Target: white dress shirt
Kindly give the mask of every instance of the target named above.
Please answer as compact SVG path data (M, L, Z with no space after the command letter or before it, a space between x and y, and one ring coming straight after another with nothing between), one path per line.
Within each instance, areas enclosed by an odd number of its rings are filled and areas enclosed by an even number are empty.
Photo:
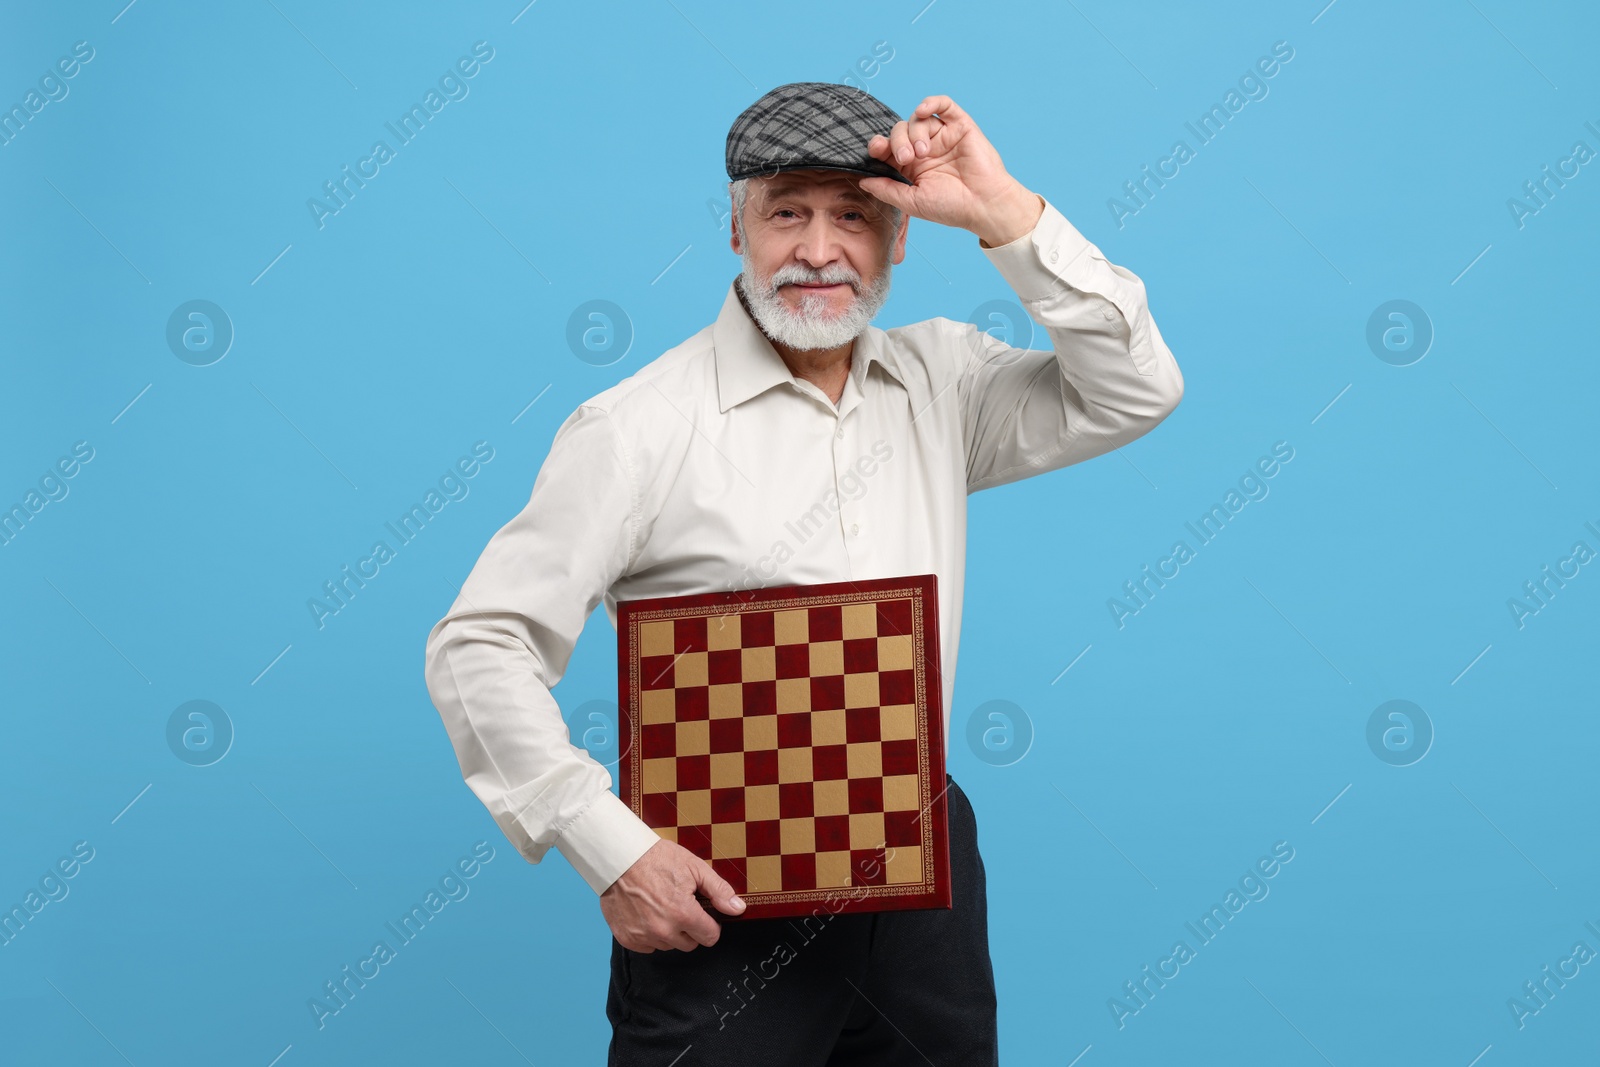
M715 322L579 406L559 427L524 508L494 535L426 645L426 680L468 784L524 858L535 864L555 845L598 895L660 838L613 794L608 770L572 742L553 694L590 612L603 601L614 630L619 599L929 573L937 574L947 753L963 599L967 495L1097 456L1144 435L1176 407L1183 379L1149 312L1141 279L1105 256L1043 197L1043 213L1030 233L984 252L1048 336L1055 351L1013 348L966 322L940 317L886 330L870 326L855 342L849 372L837 406L814 383L795 377L746 311L733 282Z

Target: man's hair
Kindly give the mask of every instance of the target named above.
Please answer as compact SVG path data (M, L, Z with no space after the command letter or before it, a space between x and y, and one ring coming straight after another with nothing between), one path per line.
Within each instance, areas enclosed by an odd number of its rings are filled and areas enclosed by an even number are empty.
M744 222L743 215L747 197L750 178L743 178L730 182L732 200L735 214L739 222L742 234ZM891 236L898 231L903 215L901 209L880 201L876 201L881 211L887 215L891 223L889 230Z

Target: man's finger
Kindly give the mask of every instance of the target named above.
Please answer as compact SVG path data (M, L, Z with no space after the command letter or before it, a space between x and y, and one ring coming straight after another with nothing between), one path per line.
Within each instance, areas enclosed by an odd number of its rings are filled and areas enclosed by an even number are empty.
M909 125L904 119L895 124L888 135L891 152L890 160L902 167L914 159L915 155L909 134Z
M874 135L869 141L867 146L869 155L903 172L903 166L897 162L892 143L886 135Z
M713 870L711 866L702 860L696 866L695 872L697 888L700 894L709 899L717 909L727 914L737 915L745 911L745 904L736 894L731 884Z
M913 112L912 119L925 119L929 116L938 114L952 121L966 119L966 114L949 96L935 95L924 99Z
M692 943L681 930L671 937L655 937L652 942L656 951L669 951L682 950L686 944Z
M894 179L880 176L868 176L860 178L858 185L863 191L888 204L901 210L909 215L913 214L910 187Z
M696 904L688 908L681 918L681 930L675 946L686 951L699 946L711 946L720 938L721 927L712 914Z
M908 135L913 144L919 140L927 142L931 153L933 137L946 127L968 119L966 115L948 96L932 96L925 99L914 111L908 123Z

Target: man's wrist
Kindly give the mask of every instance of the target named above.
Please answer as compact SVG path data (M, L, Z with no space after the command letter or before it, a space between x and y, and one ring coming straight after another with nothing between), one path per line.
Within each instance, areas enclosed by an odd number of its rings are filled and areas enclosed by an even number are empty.
M1028 190L1018 183L1014 193L1001 203L986 221L973 230L979 238L981 247L993 248L1010 243L1030 233L1036 225L1044 210L1045 202L1041 196Z

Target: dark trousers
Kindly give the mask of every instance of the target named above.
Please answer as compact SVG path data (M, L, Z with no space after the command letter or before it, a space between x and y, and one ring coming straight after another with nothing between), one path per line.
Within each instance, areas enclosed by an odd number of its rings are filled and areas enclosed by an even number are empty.
M997 1064L996 1000L987 935L985 873L978 849L975 816L967 798L951 777L947 794L953 907L806 917L725 921L717 944L688 951L632 952L613 940L606 1014L613 1027L609 1067L828 1067L851 1064L981 1067Z

